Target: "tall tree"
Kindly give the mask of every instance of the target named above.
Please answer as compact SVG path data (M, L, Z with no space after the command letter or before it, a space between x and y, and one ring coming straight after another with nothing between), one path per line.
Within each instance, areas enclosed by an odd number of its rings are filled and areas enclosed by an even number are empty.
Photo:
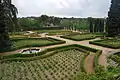
M11 44L8 33L8 28L10 23L14 24L13 25L14 27L16 23L15 23L17 19L17 15L16 17L17 12L17 8L12 4L11 0L0 0L0 52L6 50L6 49L10 49Z
M93 21L92 17L88 17L89 27L90 32L94 32L93 27Z
M112 0L111 4L112 2L110 9L109 13L108 11L107 25L108 29L107 27L108 36L114 36L118 34L120 34L120 0Z

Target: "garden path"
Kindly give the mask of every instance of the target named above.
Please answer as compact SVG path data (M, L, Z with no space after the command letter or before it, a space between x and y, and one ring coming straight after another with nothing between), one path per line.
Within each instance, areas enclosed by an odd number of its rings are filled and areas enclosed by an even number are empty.
M95 55L91 54L87 56L85 60L85 61L84 65L85 63L84 67L86 71L86 72L92 74L90 73L94 73L94 68L93 70L94 65L93 67L94 56Z

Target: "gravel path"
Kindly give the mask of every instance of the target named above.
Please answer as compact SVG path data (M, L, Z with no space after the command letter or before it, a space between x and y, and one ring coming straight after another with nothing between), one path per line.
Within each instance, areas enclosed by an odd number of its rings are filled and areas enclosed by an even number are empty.
M94 65L93 67L94 56L95 55L91 54L87 56L85 60L85 65L84 65L86 72L92 74L90 73L94 73Z

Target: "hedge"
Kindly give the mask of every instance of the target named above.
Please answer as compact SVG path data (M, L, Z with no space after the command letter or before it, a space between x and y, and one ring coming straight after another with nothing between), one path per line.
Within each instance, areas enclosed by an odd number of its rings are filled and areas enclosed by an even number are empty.
M84 66L85 66L85 61L86 57L90 54L88 53L86 53L82 58L80 65L81 63L80 67L81 65L81 71L87 73Z
M98 37L102 37L100 36L104 34L100 33L96 33L96 34L91 33L94 35L94 36L89 37L82 39L78 39L72 38L69 36L79 35L77 34L69 35L65 36L61 36L61 38L70 39L70 40L79 41L87 40L94 39ZM88 35L88 33L84 33L82 34L78 34L81 35L86 35L84 34ZM90 32L89 34L91 34ZM97 36L95 36L95 35L96 35Z
M120 64L120 57L116 55L110 55L109 58L111 58L111 59L119 64Z
M95 39L96 37L89 38L83 39L77 39L69 37L63 36L60 37L63 38L68 39L76 41L81 41L86 40Z
M111 45L113 46L109 45L100 43L97 43L104 40L96 40L94 41L90 41L89 44L92 44L101 46L109 48L118 49L120 48L119 46L115 46Z
M58 44L62 44L67 42L65 41L64 41L52 38L24 38L26 39L22 39L12 40L12 41L25 40L29 40L34 39L32 40L37 39L45 39L57 41L52 43L46 44L35 44L22 46L18 48L14 48L9 50L4 51L0 51L0 53L3 52L13 51L24 48L31 47L35 47L48 46Z
M16 61L21 60L34 60L35 59L48 57L52 55L54 55L54 53L55 53L62 50L74 48L81 51L88 53L89 52L94 52L95 53L99 50L91 48L84 46L75 44L73 45L62 46L60 47L50 48L36 54L22 54L18 53L20 54L15 54L7 56L2 56L1 55L0 60L4 60L2 61L6 60L4 61L9 60L7 61L12 60L10 61L18 60ZM44 56L47 52L51 52L53 54L51 54Z
M99 58L102 53L102 51L100 50L98 50L94 57L94 66L95 72L98 72L100 67L99 63L98 62Z

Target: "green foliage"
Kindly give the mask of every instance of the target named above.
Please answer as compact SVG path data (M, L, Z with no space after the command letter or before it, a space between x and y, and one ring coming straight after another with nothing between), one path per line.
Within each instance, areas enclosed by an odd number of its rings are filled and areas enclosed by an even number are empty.
M40 29L38 28L42 27L42 23L41 25L37 20L28 18L22 18L20 19L19 20L19 24L21 28L21 30L27 30Z
M47 79L53 80L58 79L63 80L61 79L66 80L71 80L72 77L81 70L80 68L81 56L84 55L84 52L80 51L81 50L77 50L74 48L70 49L64 49L64 51L59 51L55 53L56 54L43 59L40 58L36 60L30 61L14 61L10 62L10 61L2 63L0 63L0 65L2 65L0 69L1 71L0 79L5 80L5 79L9 79L10 78L12 80L16 79L17 80L21 80L22 77L22 80L25 79L29 78L31 80L37 79L44 80L49 80ZM46 53L49 54L49 52ZM47 77L50 76L52 77Z
M103 18L95 18L89 17L88 20L89 24L89 28L90 32L95 32L93 33L100 32L104 32L105 31L105 27L104 22L105 24L105 19Z
M74 77L73 80L116 80L113 75L110 74L104 71L99 72L101 73L90 74L82 73L81 72Z
M100 50L95 54L94 59L94 68L95 72L101 72L101 70L102 68L101 69L102 65L101 67L98 63L99 56L102 54L102 51ZM105 67L103 67L103 68L104 68Z
M85 64L84 65L86 57L90 54L88 53L87 53L83 55L81 61L81 72L85 72L86 74L85 66L84 68Z
M106 36L111 36L112 37L120 34L120 25L119 27L120 23L119 24L120 20L120 18L119 20L120 14L118 13L120 13L119 9L120 7L119 3L120 5L120 1L118 0L111 0L111 6L108 13L107 24L107 31L108 35Z
M120 40L114 39L106 39L104 40L98 40L90 42L90 44L93 44L102 46L110 48L119 49L120 47Z
M10 26L9 25L15 26L17 23L17 15L16 17L17 13L17 8L13 5L11 0L0 0L0 52L6 50L4 49L9 49L11 47L11 43L8 35L8 29Z
M120 67L118 66L119 67L115 67L111 65L112 66L109 66L107 67L109 72L113 74L115 74L120 75Z
M88 30L89 26L88 28L88 23L86 19L80 19L82 20L78 19L63 19L61 22L60 26L64 27L69 30L72 30L70 29L75 30Z
M84 56L82 60L85 60L83 59L85 58L89 52L92 52L97 53L98 50L84 46L80 45L78 45L74 44L76 45L71 45L58 47L52 48L47 49L39 53L35 54L17 54L6 56L1 56L0 60L1 59L2 61L2 58L4 62L4 58L6 60L14 61L15 59L17 61L18 60L22 61L20 60L32 60L41 58L45 58L53 55L57 52L66 50L67 49L76 49L81 51L85 53L87 53L85 56L85 57ZM45 55L47 52L53 52L51 54ZM83 62L85 61L83 61L81 61Z
M120 64L120 56L116 55L112 54L114 55L110 55L109 58L113 60L119 64Z
M104 35L100 34L96 34L88 33L90 34L86 33L84 34L79 34L73 35L61 36L63 38L69 39L77 41L87 40L97 38L95 37L100 37Z
M60 30L35 30L32 32L43 33L48 33L48 35L64 35L77 34L77 32L73 32L69 30L70 31Z
M5 52L8 51L12 51L24 48L30 47L34 47L47 46L52 45L65 43L65 41L63 41L51 38L21 38L23 39L18 39L12 40L13 44L11 48L7 50L5 50Z

